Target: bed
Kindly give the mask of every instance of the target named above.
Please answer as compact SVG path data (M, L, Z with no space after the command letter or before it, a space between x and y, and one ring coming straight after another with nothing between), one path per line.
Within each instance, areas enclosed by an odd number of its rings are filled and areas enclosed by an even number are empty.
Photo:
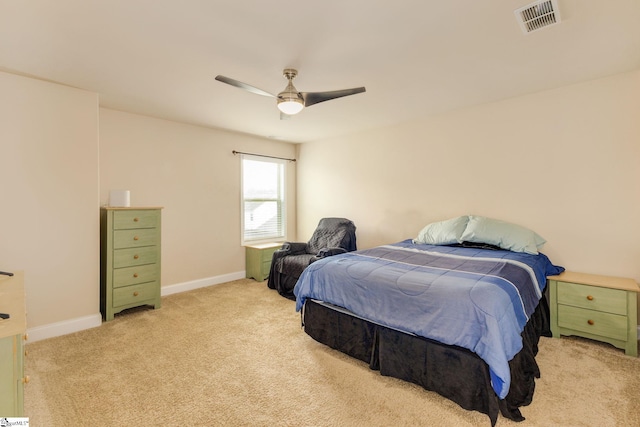
M535 360L540 336L549 336L549 311L546 296L546 276L558 274L564 270L536 250L545 242L535 233L528 251L514 250L503 229L479 228L500 236L497 242L479 232L469 233L469 227L477 223L477 217L468 216L458 225L453 237L430 239L420 234L418 238L335 256L313 263L304 271L295 287L296 309L301 312L305 332L318 341L367 363L382 374L413 382L456 402L463 408L486 413L494 426L499 414L516 421L524 420L519 408L531 402L540 372Z

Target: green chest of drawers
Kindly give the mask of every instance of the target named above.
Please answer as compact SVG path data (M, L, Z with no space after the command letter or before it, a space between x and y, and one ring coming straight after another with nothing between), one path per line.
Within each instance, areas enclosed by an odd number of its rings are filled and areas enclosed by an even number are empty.
M0 417L24 417L24 385L29 379L24 372L24 359L25 355L24 342L27 336L26 331L26 314L24 280L24 272L16 271L12 277L0 274L0 312L10 314L10 320L0 320Z
M563 335L575 335L609 343L616 347L623 349L627 355L637 356L637 294L640 290L636 282L630 279L570 272L565 272L560 275L549 277L551 312L551 328L554 338Z
M246 263L246 278L252 278L258 281L263 281L268 278L273 254L277 250L282 247L282 243L265 243L267 244L262 244L247 246L245 247Z
M148 304L158 309L161 304L161 208L103 208L101 214L101 310L104 320L112 320L115 314L125 309Z

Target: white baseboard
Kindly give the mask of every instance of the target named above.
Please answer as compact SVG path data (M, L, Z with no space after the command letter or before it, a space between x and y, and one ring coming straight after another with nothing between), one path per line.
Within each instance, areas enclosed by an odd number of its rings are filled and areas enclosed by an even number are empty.
M161 290L161 295L164 296L210 286L228 282L245 278L245 271L241 271L237 272L195 280L162 287Z
M100 313L96 314L67 320L27 329L28 339L27 343L34 342L44 339L68 334L100 326L102 323L102 317Z
M34 342L45 339L68 334L96 327L101 326L102 322L102 317L101 312L97 314L76 318L54 323L27 329L28 337L28 342ZM161 290L161 296L165 296L173 294L228 282L245 278L245 271L238 272L190 281L162 287Z

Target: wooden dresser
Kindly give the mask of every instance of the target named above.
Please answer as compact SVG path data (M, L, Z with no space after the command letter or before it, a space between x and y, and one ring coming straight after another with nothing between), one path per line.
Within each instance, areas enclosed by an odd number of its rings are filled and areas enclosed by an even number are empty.
M16 271L12 277L0 274L0 312L10 314L10 319L0 320L0 417L24 417L24 384L28 382L28 378L24 373L24 342L26 338L26 315L24 281L23 271Z
M161 207L146 207L124 208L106 207L101 210L101 311L104 320L108 321L113 319L114 314L128 308L144 305L149 305L160 309L161 303Z
M609 343L618 348L624 349L627 355L637 356L637 295L640 290L637 283L632 279L572 272L565 272L559 275L548 277L550 289L551 328L554 338L563 335L574 335Z

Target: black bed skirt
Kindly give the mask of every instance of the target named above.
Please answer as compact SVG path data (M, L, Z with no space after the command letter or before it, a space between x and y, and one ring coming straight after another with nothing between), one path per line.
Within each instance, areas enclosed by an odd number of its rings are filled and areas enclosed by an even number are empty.
M512 378L509 392L505 399L499 399L492 388L488 365L474 353L461 347L447 345L431 340L384 327L316 302L312 300L306 300L302 320L305 332L319 342L369 364L371 369L379 370L381 374L412 382L452 400L467 410L475 410L488 415L492 426L496 424L499 412L505 417L517 421L524 420L518 408L531 403L535 387L535 379L541 376L535 357L538 351L539 336L551 336L549 325L549 308L547 300L543 298L523 331L523 349L509 362Z

